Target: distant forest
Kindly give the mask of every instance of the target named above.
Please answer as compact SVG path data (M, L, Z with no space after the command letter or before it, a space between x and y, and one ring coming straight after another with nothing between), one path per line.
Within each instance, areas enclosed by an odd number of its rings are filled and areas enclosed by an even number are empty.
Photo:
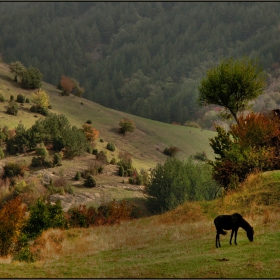
M62 75L77 79L84 88L84 97L108 107L163 122L183 124L187 121L194 121L211 128L216 113L210 108L199 108L197 104L198 85L208 69L216 64L223 57L239 58L246 55L252 58L258 58L264 69L269 73L279 72L280 52L280 2L274 2L0 2L0 51L3 61L7 63L19 60L27 67L32 66L37 68L42 72L44 81L57 85ZM278 95L257 106L260 111L267 103L271 107L277 106L280 99Z

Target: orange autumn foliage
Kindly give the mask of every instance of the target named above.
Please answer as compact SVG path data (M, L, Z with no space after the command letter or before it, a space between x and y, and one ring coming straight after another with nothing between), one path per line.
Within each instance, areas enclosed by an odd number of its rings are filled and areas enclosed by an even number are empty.
M10 251L12 243L16 242L18 238L25 219L26 205L22 203L20 197L16 197L5 204L0 211L0 219L1 223L0 232L0 255L3 256L7 255Z
M74 82L68 77L64 75L62 75L60 81L60 85L63 89L65 93L65 94L69 95L71 91L72 91L75 86Z
M99 131L94 128L89 124L83 124L83 130L85 134L86 138L88 142L92 142L98 138L99 132Z
M246 116L239 116L239 125L235 124L231 126L231 130L233 135L238 138L238 143L242 146L253 146L258 147L271 146L271 139L280 137L280 123L278 118L269 115L265 115L260 113L251 113Z

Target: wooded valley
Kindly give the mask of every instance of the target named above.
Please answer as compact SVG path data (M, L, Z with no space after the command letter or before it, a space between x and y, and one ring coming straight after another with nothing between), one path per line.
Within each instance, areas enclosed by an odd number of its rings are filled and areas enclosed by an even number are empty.
M246 55L251 58L258 58L263 68L268 74L268 85L279 76L279 18L280 6L279 2L27 2L1 2L0 7L0 23L2 27L0 31L0 51L4 62L8 63L19 60L27 67L32 66L37 68L42 72L44 81L54 84L58 84L62 75L77 79L85 90L83 96L102 105L144 117L169 123L174 122L183 124L187 121L194 121L204 128L211 128L214 121L218 120L215 107L197 107L198 85L208 69L216 64L222 57L231 57L238 58ZM273 94L268 93L255 102L255 111L276 109L280 99L274 89Z

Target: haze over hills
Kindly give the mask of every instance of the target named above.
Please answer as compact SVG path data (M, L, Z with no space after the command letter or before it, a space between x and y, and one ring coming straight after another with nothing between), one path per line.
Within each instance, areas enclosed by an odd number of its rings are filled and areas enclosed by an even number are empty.
M272 84L279 75L279 21L280 4L275 2L132 2L0 2L0 23L2 27L0 31L0 52L5 63L20 60L26 67L33 66L41 70L46 82L57 85L62 74L76 78L85 89L84 97L105 106L147 118L169 123L175 122L183 124L187 121L196 121L203 128L211 128L214 121L219 121L217 113L211 106L207 108L199 108L196 103L198 93L197 86L208 69L213 66L223 57L239 58L246 55L252 58L258 58L265 71L269 74L268 83ZM271 110L280 105L277 89L259 98L254 107L254 111Z

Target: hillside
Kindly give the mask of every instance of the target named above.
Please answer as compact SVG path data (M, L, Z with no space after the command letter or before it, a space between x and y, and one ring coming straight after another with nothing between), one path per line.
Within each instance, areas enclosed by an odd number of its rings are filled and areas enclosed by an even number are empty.
M45 81L55 85L59 83L61 74L77 79L85 89L83 97L108 107L143 117L169 123L175 122L183 124L187 121L195 121L205 128L211 129L213 120L218 120L213 108L199 108L196 103L198 93L197 86L209 68L213 67L224 57L240 58L245 55L251 58L257 58L265 71L272 76L279 78L279 16L280 6L279 2L198 2L192 1L180 2L140 2L136 1L126 2L33 2L22 3L16 2L0 2L0 9L0 58L7 63L19 60L27 67L34 66L42 72ZM276 93L258 101L257 112L279 106L278 91Z
M96 278L278 278L280 266L279 257L279 209L280 194L279 189L279 171L275 171L257 175L251 175L241 188L228 195L209 202L188 202L174 210L164 214L121 223L117 225L84 229L80 228L63 231L51 229L45 232L34 243L32 247L40 257L39 261L29 264L25 263L11 262L10 258L0 259L0 268L2 272L2 277L57 278L75 278L79 277ZM254 242L249 242L243 229L239 229L237 241L238 245L229 246L230 230L226 236L221 236L221 248L215 248L215 228L212 219L219 214L233 213L236 211L240 212L248 222L255 228Z
M92 120L92 126L100 132L99 137L96 141L96 149L105 151L109 161L114 157L118 160L118 155L121 150L130 153L132 156L133 165L139 170L149 170L157 165L157 163L164 163L167 157L163 152L166 147L175 146L179 148L178 158L185 160L199 152L205 151L209 159L213 159L214 155L209 143L209 138L213 137L215 133L211 131L188 127L168 124L139 117L108 108L83 98L79 98L72 95L68 97L60 95L60 91L56 89L53 85L47 83L43 83L42 89L46 91L49 95L52 107L51 112L58 114L64 114L69 120L71 124L80 127L88 120ZM106 166L103 174L96 176L98 188L90 189L83 188L82 182L78 182L72 181L77 171L83 171L93 164L95 156L87 154L86 156L75 158L73 161L65 160L61 167L38 170L36 172L53 179L58 178L62 174L66 177L70 185L75 186L75 192L79 196L74 199L70 199L71 203L76 203L88 201L99 204L102 197L107 199L118 198L116 199L126 198L143 197L141 188L136 188L127 183L127 179L116 176L116 168L110 165ZM14 129L20 123L27 127L32 126L38 118L43 116L34 114L29 111L31 104L25 103L20 108L17 116L7 115L6 108L11 95L15 97L20 94L30 97L33 91L28 91L20 88L18 84L13 81L13 76L8 70L8 66L1 62L0 67L0 92L4 97L6 102L0 104L0 122L1 126L7 125L9 129ZM136 125L136 130L132 133L128 133L124 136L118 133L118 122L125 117L134 121ZM30 164L33 154L15 157L7 157L1 161L4 162L15 160L24 160ZM108 142L114 143L116 150L112 153L105 148ZM71 204L65 202L65 210ZM131 192L131 188L139 192ZM105 142L100 142L101 138Z

